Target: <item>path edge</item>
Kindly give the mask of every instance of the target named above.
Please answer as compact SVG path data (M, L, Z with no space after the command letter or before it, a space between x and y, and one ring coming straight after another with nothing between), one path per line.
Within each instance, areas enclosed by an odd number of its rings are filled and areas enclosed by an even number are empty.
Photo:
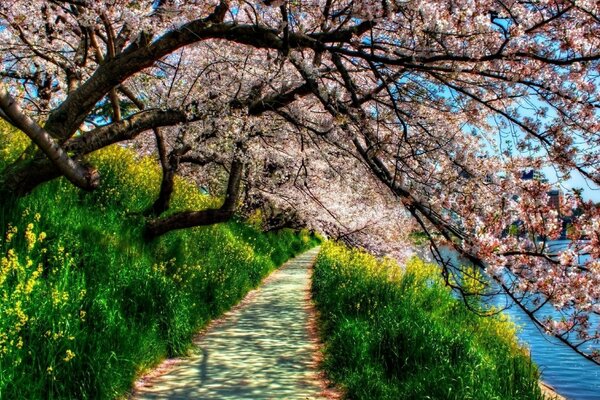
M160 377L170 372L183 362L194 356L194 352L198 347L199 343L207 333L211 329L218 326L226 321L230 315L250 302L257 296L263 286L274 279L275 273L285 268L292 261L303 254L310 251L318 250L315 255L308 270L309 272L308 305L312 306L311 290L312 286L312 271L318 255L320 251L320 246L315 246L291 257L263 278L256 288L252 289L236 304L217 318L212 319L193 336L190 347L184 356L165 358L154 366L140 372L134 381L131 387L124 395L121 399L131 400L135 400L144 388L153 386ZM312 317L309 309L309 326L311 323ZM321 346L317 348L313 355L321 351ZM340 397L324 398L334 400L340 399ZM311 340L313 339L310 330L309 335ZM316 372L320 372L321 368L317 368ZM318 335L316 339L320 344Z
M315 366L315 372L321 388L321 395L324 399L331 400L338 400L345 399L346 395L345 391L330 379L323 367L324 357L324 344L322 340L322 332L321 317L312 296L313 278L314 269L320 250L319 250L312 261L308 269L309 277L308 276L309 283L305 298L306 310L308 314L308 321L307 328L310 340L314 343L315 347L313 354L313 362Z

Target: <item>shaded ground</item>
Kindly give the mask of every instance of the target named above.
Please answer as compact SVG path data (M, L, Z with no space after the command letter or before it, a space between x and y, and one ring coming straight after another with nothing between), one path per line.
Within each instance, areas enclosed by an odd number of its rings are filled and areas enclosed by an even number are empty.
M196 341L197 353L189 358L167 362L160 367L154 377L146 377L137 383L133 399L322 399L331 397L325 391L323 380L319 378L316 362L317 342L310 328L313 317L308 303L309 279L309 270L319 250L313 249L287 262L280 270L273 273L262 287L248 295L241 305L228 313L225 317L209 327Z

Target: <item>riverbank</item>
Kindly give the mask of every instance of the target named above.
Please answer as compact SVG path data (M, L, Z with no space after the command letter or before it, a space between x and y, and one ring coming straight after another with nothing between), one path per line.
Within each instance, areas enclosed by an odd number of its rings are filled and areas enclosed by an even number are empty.
M554 388L540 380L539 385L541 390L546 400L567 400L567 399L556 392Z
M541 379L568 399L589 400L598 400L600 391L600 368L590 361L583 358L553 337L540 330L521 309L513 304L511 300L504 295L500 294L487 301L490 303L504 309L503 314L519 327L516 333L520 343L527 347L534 363L538 365L542 374ZM443 258L448 259L455 263L467 265L468 261L459 258L455 251L447 248L441 248ZM554 315L559 318L552 306L547 305L540 311L540 315ZM420 248L419 256L432 258L430 254L425 248Z
M442 282L435 265L427 264L416 258L411 259L403 269L391 260L380 260L359 250L352 250L333 243L326 243L318 257L313 278L313 296L321 317L321 332L325 347L324 367L329 377L346 391L348 397L356 400L434 398L456 400L467 398L482 400L501 398L540 400L544 398L538 383L539 372L531 362L526 351L517 343L514 325L502 317L479 317L467 309Z

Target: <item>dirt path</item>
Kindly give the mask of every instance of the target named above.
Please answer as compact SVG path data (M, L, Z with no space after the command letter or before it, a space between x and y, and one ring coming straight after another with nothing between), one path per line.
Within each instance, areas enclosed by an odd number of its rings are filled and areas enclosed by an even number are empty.
M213 324L196 340L197 352L193 357L177 360L168 360L152 374L137 382L133 399L318 399L331 398L331 394L324 391L324 382L318 375L316 363L317 342L310 328L313 317L308 301L310 279L309 270L319 250L313 249L285 263L282 268L271 275L262 287L250 293L242 303Z

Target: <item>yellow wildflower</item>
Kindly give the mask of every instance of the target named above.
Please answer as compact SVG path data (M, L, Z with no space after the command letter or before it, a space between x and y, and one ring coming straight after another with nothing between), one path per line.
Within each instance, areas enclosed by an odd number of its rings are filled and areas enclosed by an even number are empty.
M71 360L76 356L74 352L69 349L66 350L66 356L62 359L66 362L69 362Z
M53 305L57 306L65 303L69 300L69 296L67 292L64 292L57 289L53 289L52 293L52 297Z
M17 234L18 230L18 228L9 224L6 236L6 242L9 243L10 243L13 237Z
M26 230L24 235L28 245L28 250L32 250L34 247L36 243L37 239L36 235L33 231L34 227L32 223L29 223Z

